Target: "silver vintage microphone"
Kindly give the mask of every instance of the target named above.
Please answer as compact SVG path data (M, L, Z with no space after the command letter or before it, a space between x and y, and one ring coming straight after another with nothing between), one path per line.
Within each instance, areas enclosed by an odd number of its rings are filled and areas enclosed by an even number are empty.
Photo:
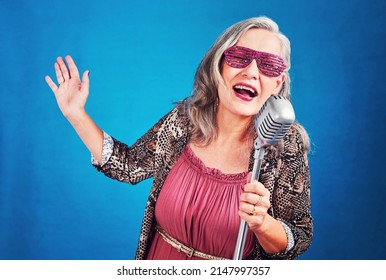
M251 182L259 179L261 165L263 160L266 146L273 145L283 138L286 133L291 126L295 119L295 114L291 102L287 99L281 96L270 96L265 103L256 117L255 124L258 135L254 142L255 153L254 154L254 164L252 172ZM239 231L233 258L235 260L241 260L243 254L247 232L247 223L243 220L241 220Z

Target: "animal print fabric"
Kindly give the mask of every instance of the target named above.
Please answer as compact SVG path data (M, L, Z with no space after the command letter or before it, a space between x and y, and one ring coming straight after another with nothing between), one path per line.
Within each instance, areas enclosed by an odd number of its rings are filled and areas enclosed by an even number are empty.
M159 194L166 177L188 142L192 128L188 118L184 112L183 106L177 106L160 120L130 147L113 138L114 143L112 155L106 163L102 166L95 164L96 169L111 178L131 184L135 184L153 176L153 184L147 201L135 258L141 260L145 258L155 231L154 209ZM309 248L313 233L313 225L310 210L310 176L306 152L304 152L301 136L296 127L292 126L282 140L274 146L267 148L261 169L259 181L271 192L271 207L268 213L291 228L294 240L294 246L288 251L275 254L267 254L256 240L253 253L248 259L294 259ZM253 150L251 150L249 172L253 167Z

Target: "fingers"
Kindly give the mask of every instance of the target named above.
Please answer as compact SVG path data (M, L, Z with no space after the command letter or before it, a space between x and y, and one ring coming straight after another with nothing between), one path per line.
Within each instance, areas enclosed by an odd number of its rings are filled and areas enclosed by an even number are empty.
M267 214L268 209L271 207L270 202L270 192L264 186L264 185L257 181L254 181L245 185L240 197L239 212L240 217L250 223L250 225L258 226L262 224L264 218Z
M78 70L71 56L67 55L64 61L62 57L58 57L54 65L55 73L58 85L54 84L56 83L48 76L46 76L45 79L47 83L54 92L64 83L68 81L73 78L73 79L76 83L80 83L79 71ZM82 81L85 77L87 79L86 80L82 82L82 86L86 86L86 87L88 91L89 85L88 75L89 71L86 71L83 75Z
M55 70L55 72L58 84L60 85L61 84L65 81L65 79L62 73L59 63L55 62L54 66Z
M244 220L248 225L251 230L255 232L259 232L264 231L265 220L268 215L268 210L271 206L270 201L270 193L268 189L261 183L255 180L244 185L243 190L240 196L239 213L240 218ZM249 177L247 182L249 182L251 177L247 176Z
M256 206L261 206L265 208L269 208L270 206L269 197L264 196L256 194L257 193L242 193L240 197L240 203L245 203Z
M249 228L253 231L257 233L262 231L264 227L265 217L266 219L267 214L266 212L257 210L254 215L252 215L249 213L244 212L240 210L239 213L240 218L247 222Z
M240 201L243 202L249 203L253 205L258 205L268 207L270 206L269 198L270 196L268 189L266 189L264 185L257 181L253 181L252 183L247 183L244 187L244 191L241 195L240 197Z
M48 85L54 93L55 93L58 88L56 85L49 76L45 76L45 81L46 81Z
M59 85L66 81L67 81L70 79L70 75L66 65L62 57L58 57L55 66L56 75L58 80Z
M241 218L248 222L254 222L254 223L258 222L258 223L262 221L267 214L267 210L266 212L265 208L260 207L249 204L240 204L239 214Z
M248 214L249 215L256 215L264 213L268 212L266 211L270 208L270 204L264 197L260 197L263 199L261 200L260 200L256 203L249 201L243 200L241 199L239 207L239 210Z
M70 77L79 78L79 73L77 68L71 56L67 55L65 58L68 65L68 66L70 73Z

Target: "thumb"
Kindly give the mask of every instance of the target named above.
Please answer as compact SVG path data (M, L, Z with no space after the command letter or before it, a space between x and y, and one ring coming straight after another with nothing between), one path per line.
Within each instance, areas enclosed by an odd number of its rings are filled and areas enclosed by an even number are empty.
M252 176L252 172L249 172L247 175L247 180L246 178L247 182L245 183L249 183L251 180Z
M91 71L87 70L83 73L82 78L81 86L83 92L84 89L87 93L89 90L89 76L90 72Z

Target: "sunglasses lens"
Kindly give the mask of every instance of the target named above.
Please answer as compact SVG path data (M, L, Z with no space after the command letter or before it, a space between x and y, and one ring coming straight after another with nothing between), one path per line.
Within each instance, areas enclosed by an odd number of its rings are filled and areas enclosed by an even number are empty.
M231 47L224 52L225 57L225 61L230 67L237 68L244 68L248 66L251 62L253 56L249 55L249 53L242 49L235 47Z
M244 68L248 66L251 62L251 59L249 59L245 57L237 56L233 56L233 55L231 56L227 56L225 60L228 65L234 68Z
M253 59L256 59L258 67L261 73L267 76L272 77L277 77L282 74L286 67L284 62L282 58L276 55L270 53L260 52L255 51L251 49L246 48L237 46L232 46L224 52L225 61L230 67L237 68L245 68L251 63Z
M265 75L271 77L275 77L280 76L280 74L284 71L285 67L283 63L281 63L275 59L269 58L260 58L258 62L258 67L261 72Z

